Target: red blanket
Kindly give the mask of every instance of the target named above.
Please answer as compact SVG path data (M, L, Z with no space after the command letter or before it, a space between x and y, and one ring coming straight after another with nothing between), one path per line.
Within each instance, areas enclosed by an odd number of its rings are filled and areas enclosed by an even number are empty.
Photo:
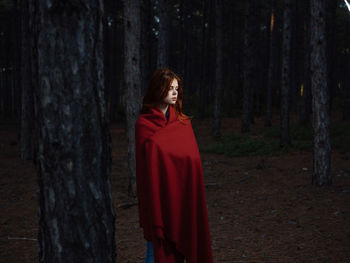
M199 151L190 120L180 122L177 118L173 106L169 105L169 121L158 107L151 108L150 112L139 116L135 128L136 150L136 168L137 190L139 205L139 222L144 231L144 238L150 241L159 238L172 241L176 244L176 249L184 255L187 263L212 263L212 254L210 238L202 169Z

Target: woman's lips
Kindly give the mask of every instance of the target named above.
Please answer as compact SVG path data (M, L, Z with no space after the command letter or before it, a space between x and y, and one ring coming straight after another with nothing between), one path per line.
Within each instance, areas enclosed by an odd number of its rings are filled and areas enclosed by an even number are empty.
M176 100L178 98L172 98L172 100Z

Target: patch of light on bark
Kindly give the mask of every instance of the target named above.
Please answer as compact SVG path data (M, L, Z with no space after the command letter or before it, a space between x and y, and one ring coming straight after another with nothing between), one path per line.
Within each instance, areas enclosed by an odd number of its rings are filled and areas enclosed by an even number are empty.
M50 187L48 191L49 199L50 208L52 208L49 210L53 211L55 206L55 194L54 190Z
M95 199L98 200L102 198L100 194L97 190L95 184L94 184L91 182L89 182L89 187L93 194Z
M67 179L66 183L67 181L68 190L69 194L73 197L75 197L76 194L75 189L75 185L73 180L71 179Z
M65 115L70 115L70 105L62 105L62 109Z
M77 62L75 59L72 64L72 73L75 75L77 75L78 71L78 67Z
M66 165L66 166L69 172L70 171L71 172L73 168L73 161L70 159L68 159Z
M52 233L52 235L55 241L55 243L57 247L59 253L63 252L62 251L62 247L59 241L59 234L57 220L55 217L52 221L52 224L54 233Z
M42 78L43 93L42 100L42 106L44 107L49 104L51 103L51 87L50 82L47 76L45 76L43 77Z
M80 20L79 23L78 28L76 33L76 37L78 49L81 56L85 55L84 54L85 46L84 38L83 27L83 20Z

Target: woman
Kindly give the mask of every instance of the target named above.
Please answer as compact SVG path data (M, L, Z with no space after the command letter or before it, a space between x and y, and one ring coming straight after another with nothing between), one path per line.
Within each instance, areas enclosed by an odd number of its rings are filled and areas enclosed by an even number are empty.
M139 204L139 220L144 232L144 237L147 241L147 254L145 262L153 262L153 253L155 263L171 263L176 262L197 263L212 263L212 255L202 169L198 147L191 124L191 118L182 113L182 102L183 96L182 81L175 73L168 69L159 69L153 74L144 97L141 112L135 126L136 156L136 166L137 192Z

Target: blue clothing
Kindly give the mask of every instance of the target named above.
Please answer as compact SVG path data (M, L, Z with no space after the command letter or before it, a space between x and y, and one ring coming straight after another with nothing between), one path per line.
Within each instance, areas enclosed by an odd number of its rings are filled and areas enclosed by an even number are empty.
M154 263L154 258L153 247L152 242L151 242L147 240L147 245L146 254L145 263Z

